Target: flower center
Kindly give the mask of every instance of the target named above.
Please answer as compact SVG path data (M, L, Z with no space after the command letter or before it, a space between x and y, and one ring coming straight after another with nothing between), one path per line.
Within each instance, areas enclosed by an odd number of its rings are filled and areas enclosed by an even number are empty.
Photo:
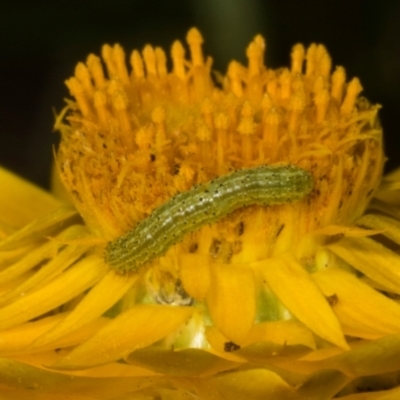
M265 43L260 35L247 48L248 65L244 66L234 61L229 64L226 76L212 79L212 60L203 56L201 49L202 37L196 29L191 29L187 36L191 59L186 59L184 47L177 40L171 48L172 70L168 71L167 58L163 50L146 45L141 55L135 49L130 56L131 70L127 68L124 51L119 45L102 47L102 56L107 72L107 78L99 58L91 54L85 64L79 63L67 84L76 101L69 104L68 125L57 122L63 138L56 158L62 179L88 225L96 234L110 240L124 234L176 194L235 170L261 165L292 164L312 172L316 186L310 197L293 206L289 204L270 207L253 207L237 210L230 217L185 238L182 244L185 252L207 254L224 262L233 258L237 261L265 258L287 251L307 233L330 224L349 224L362 214L380 180L383 162L381 131L376 116L378 108L358 96L362 88L356 77L346 85L344 68L339 67L331 74L331 59L324 46L313 44L306 50L299 44L294 47L291 56L291 67L274 70L266 67L263 62Z

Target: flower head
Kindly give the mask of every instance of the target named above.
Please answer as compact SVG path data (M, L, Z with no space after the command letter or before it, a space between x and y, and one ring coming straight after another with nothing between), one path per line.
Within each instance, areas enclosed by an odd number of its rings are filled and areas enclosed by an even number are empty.
M231 61L225 77L212 73L212 60L201 53L202 35L194 28L186 35L190 56L185 56L184 46L178 41L171 46L171 69L163 50L146 45L142 53L133 50L127 67L122 47L103 45L102 59L93 55L76 67L75 76L66 81L73 97L55 123L62 137L56 156L56 168L74 206L63 206L12 233L6 232L0 246L3 261L0 273L0 348L11 371L22 368L24 377L35 376L39 392L87 395L103 398L223 399L227 398L304 399L344 395L365 386L365 376L374 376L374 388L382 388L400 369L397 362L400 350L400 254L400 204L390 196L397 183L385 183L378 192L384 161L382 133L377 116L378 107L359 96L362 88L357 77L347 83L344 68L338 67L331 74L331 59L323 45L294 46L290 68L271 70L262 62L266 45L260 35L247 48L248 66ZM186 216L194 206L191 189L236 171L264 166L289 166L307 171L313 178L313 190L298 201L269 206L249 205L197 226L174 246L163 233L174 234L180 225L167 219L158 221L167 231L144 221L163 207L162 216L169 214L170 199L177 196L173 207L177 208L184 192ZM110 241L130 271L127 243L118 240L137 226L166 251L130 273L121 274L107 261ZM77 386L65 384L70 377L76 378ZM273 190L280 194L286 188L284 183ZM250 194L236 188L243 200ZM216 207L225 207L225 202L215 199Z

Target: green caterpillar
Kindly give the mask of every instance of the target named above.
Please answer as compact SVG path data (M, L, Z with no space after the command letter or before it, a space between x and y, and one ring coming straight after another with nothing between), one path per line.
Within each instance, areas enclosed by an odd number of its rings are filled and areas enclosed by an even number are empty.
M203 226L217 221L239 208L252 205L265 205L282 204L302 199L311 192L314 182L311 173L295 166L260 166L251 168L242 169L217 178L204 184L198 185L187 191L180 193L154 210L150 216L140 222L128 233L108 243L105 253L105 260L112 268L121 273L134 272L155 258L164 255L170 247L182 240L186 234L196 230Z

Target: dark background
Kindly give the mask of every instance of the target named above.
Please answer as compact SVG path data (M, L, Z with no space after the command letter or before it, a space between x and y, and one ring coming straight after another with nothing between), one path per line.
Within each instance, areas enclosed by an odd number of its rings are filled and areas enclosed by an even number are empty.
M72 75L77 61L84 61L91 51L99 55L101 44L120 42L128 52L135 48L142 49L147 42L168 49L176 38L184 41L187 30L194 25L200 29L206 41L204 47L205 53L214 57L214 69L225 73L227 64L233 58L245 63L245 47L258 32L267 39L266 64L274 68L289 64L291 47L299 42L309 45L312 41L326 44L335 65L344 65L348 78L359 77L365 90L364 94L374 103L382 104L381 119L385 131L388 171L400 165L400 1L352 0L323 1L317 0L125 0L104 1L100 0L12 1L0 0L0 164L45 187L48 185L52 153L52 143L56 142L57 134L51 132L54 121L53 110L60 111L68 94L63 82Z

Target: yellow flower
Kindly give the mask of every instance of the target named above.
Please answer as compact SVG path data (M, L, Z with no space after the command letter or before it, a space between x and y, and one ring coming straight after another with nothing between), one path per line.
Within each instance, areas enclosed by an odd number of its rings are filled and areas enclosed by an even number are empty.
M400 172L381 180L384 158L377 108L359 95L362 89L357 77L346 83L345 69L337 67L331 75L331 59L323 45L294 46L289 67L273 70L263 64L265 41L258 35L247 48L248 66L231 61L226 77L213 72L211 58L204 57L201 50L202 36L193 28L186 37L191 57L186 57L184 47L178 40L171 46L171 68L163 49L146 46L141 54L134 50L127 68L124 51L119 45L102 47L102 60L93 54L76 67L75 76L66 81L73 97L55 123L62 136L56 155L55 191L64 203L1 169L0 176L4 195L0 198L0 394L11 399L239 399L339 399L348 400L393 399L400 396L400 194ZM299 201L278 205L245 207L186 235L183 240L131 273L121 274L106 262L107 244L127 233L175 195L230 172L262 165L293 165L312 173L314 190ZM158 238L155 246L162 246L163 239Z

